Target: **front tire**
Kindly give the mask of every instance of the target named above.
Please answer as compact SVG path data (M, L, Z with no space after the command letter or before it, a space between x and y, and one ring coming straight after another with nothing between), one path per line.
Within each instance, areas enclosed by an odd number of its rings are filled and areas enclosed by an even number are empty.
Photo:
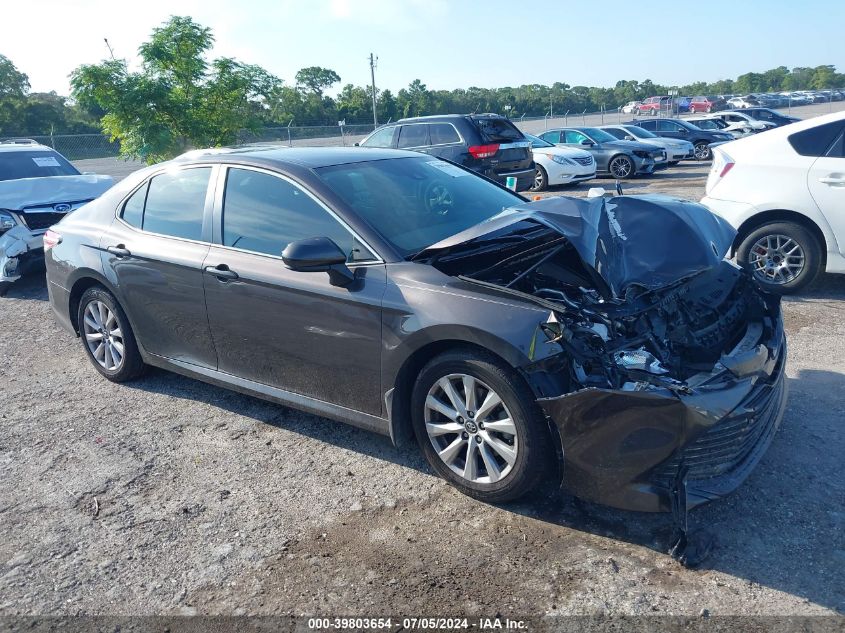
M708 142L700 141L694 145L694 155L697 160L701 161L710 160L712 157L712 151L710 148Z
M613 178L622 179L628 179L633 177L636 172L636 168L632 159L626 155L621 154L611 158L608 164L608 171Z
M77 318L80 336L85 352L94 366L104 377L113 382L126 382L139 377L145 369L134 334L124 311L114 296L104 288L94 286L85 291L80 300Z
M741 243L737 250L737 262L752 273L759 283L770 292L783 295L796 292L814 281L822 269L823 251L818 239L802 225L792 222L776 222L761 226L749 234Z
M540 165L536 163L535 175L530 191L541 191L546 189L548 185L548 175L545 169Z
M435 357L421 371L414 386L411 400L413 429L418 443L427 461L437 473L465 494L488 503L501 503L519 498L533 489L550 470L552 451L550 435L543 416L530 389L513 369L486 352L467 349L457 349Z

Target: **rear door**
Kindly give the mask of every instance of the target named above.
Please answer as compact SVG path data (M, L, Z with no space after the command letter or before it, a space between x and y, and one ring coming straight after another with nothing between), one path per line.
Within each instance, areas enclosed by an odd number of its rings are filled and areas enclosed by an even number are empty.
M206 316L202 266L209 249L213 195L209 184L217 168L210 166L191 166L160 173L147 180L125 200L116 219L101 240L103 268L118 292L139 342L149 353L209 368L216 368L217 360Z
M215 239L204 265L203 279L209 322L219 358L219 370L248 380L375 415L382 415L380 368L381 332L381 304L386 284L384 263L338 217L300 185L275 172L252 167L231 166L221 170L215 211ZM286 267L280 254L291 241L320 236L330 237L348 256L348 265L357 272L358 282L346 288L332 285L326 272L295 272Z
M428 131L428 124L422 123L402 124L399 129L397 144L397 148L428 153L431 153L430 142Z
M808 171L808 187L815 202L827 220L836 238L840 253L845 254L845 120L819 126L791 136L790 141L797 152L807 155L819 155Z

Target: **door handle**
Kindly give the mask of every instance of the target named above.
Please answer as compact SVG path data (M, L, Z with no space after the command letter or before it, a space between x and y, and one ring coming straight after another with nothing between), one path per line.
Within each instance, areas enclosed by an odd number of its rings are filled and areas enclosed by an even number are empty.
M829 176L819 178L819 182L827 185L840 187L845 185L845 177L835 177Z
M120 245L106 247L108 252L120 258L131 256L131 252L122 244L118 244Z
M239 279L239 275L234 271L230 270L226 264L220 264L217 266L206 266L204 269L205 272L216 277L221 281L227 281Z

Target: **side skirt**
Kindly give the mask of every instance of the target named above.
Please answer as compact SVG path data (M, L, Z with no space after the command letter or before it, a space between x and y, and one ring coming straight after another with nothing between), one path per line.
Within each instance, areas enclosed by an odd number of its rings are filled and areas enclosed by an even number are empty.
M211 384L313 414L325 417L380 434L390 436L391 432L389 420L376 416L270 386L204 367L143 352L144 361L151 365Z

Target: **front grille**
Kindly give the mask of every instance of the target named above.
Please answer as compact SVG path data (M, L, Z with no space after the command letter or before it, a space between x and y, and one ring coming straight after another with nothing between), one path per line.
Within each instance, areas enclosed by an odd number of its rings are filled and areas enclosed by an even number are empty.
M739 468L761 443L767 442L776 429L779 405L784 387L782 360L775 368L773 375L777 377L774 381L758 385L732 413L706 431L682 451L682 455L678 455L658 467L653 474L654 482L667 487L674 480L682 459L689 469L688 480L704 480L726 475Z
M38 213L23 213L22 218L31 231L42 230L46 229L55 224L65 217L66 213L46 212L42 212Z
M589 157L581 158L574 158L573 160L579 164L583 166L587 166L592 165L594 161L592 156L587 156Z

